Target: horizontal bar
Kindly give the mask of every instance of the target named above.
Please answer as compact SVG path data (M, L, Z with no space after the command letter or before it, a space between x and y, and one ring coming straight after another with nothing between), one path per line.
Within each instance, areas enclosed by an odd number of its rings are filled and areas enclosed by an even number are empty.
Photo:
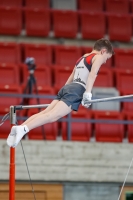
M88 102L92 103L105 102L111 101L120 100L126 99L133 98L133 95L126 95L124 96L112 97L97 99L91 100Z
M31 106L27 105L23 106L24 105L14 106L16 110L30 109L35 108L45 108L49 106L51 104L41 104L37 105L29 105Z
M92 103L105 102L119 100L133 98L133 95L128 95L124 96L112 97L107 98L95 99L88 102ZM19 106L15 106L15 109L18 110L26 109L37 108L45 108L49 106L49 104L41 104L39 105L33 105L27 106L29 105L25 106L21 105Z

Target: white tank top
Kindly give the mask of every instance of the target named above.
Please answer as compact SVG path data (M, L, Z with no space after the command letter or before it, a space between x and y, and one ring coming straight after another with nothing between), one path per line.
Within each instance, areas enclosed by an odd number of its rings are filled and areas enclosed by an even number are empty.
M81 57L76 63L74 76L73 81L74 83L78 83L81 84L86 90L86 85L89 73L91 71L92 63L92 59L96 54L97 53L93 53L85 57Z

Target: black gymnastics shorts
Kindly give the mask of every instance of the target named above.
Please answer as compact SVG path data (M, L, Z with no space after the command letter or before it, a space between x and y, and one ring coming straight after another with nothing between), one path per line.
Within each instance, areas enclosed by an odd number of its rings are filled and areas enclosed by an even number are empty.
M83 94L85 92L85 88L80 84L76 83L72 83L68 84L62 87L59 91L55 99L58 100L60 100L67 104L69 106L71 106L71 109L77 111L82 100Z

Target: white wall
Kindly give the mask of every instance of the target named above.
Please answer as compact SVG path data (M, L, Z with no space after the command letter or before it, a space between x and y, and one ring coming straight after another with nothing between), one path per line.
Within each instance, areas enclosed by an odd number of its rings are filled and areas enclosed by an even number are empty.
M133 144L123 143L89 143L71 142L57 141L51 142L47 141L23 141L23 145L24 149L32 180L53 181L94 181L99 182L103 181L108 182L123 182L131 160L133 155ZM9 180L9 160L10 150L6 144L6 140L0 140L0 180ZM29 180L21 145L20 143L16 149L16 180ZM127 182L132 182L133 178L133 170L131 170L127 180Z

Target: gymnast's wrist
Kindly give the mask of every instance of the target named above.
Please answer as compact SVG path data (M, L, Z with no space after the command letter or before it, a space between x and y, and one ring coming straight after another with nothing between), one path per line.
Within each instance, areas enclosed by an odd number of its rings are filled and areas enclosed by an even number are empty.
M84 92L83 97L83 99L87 99L91 100L92 96L92 93L88 92Z
M85 95L90 97L91 98L92 97L92 93L90 92L85 91L84 94Z

